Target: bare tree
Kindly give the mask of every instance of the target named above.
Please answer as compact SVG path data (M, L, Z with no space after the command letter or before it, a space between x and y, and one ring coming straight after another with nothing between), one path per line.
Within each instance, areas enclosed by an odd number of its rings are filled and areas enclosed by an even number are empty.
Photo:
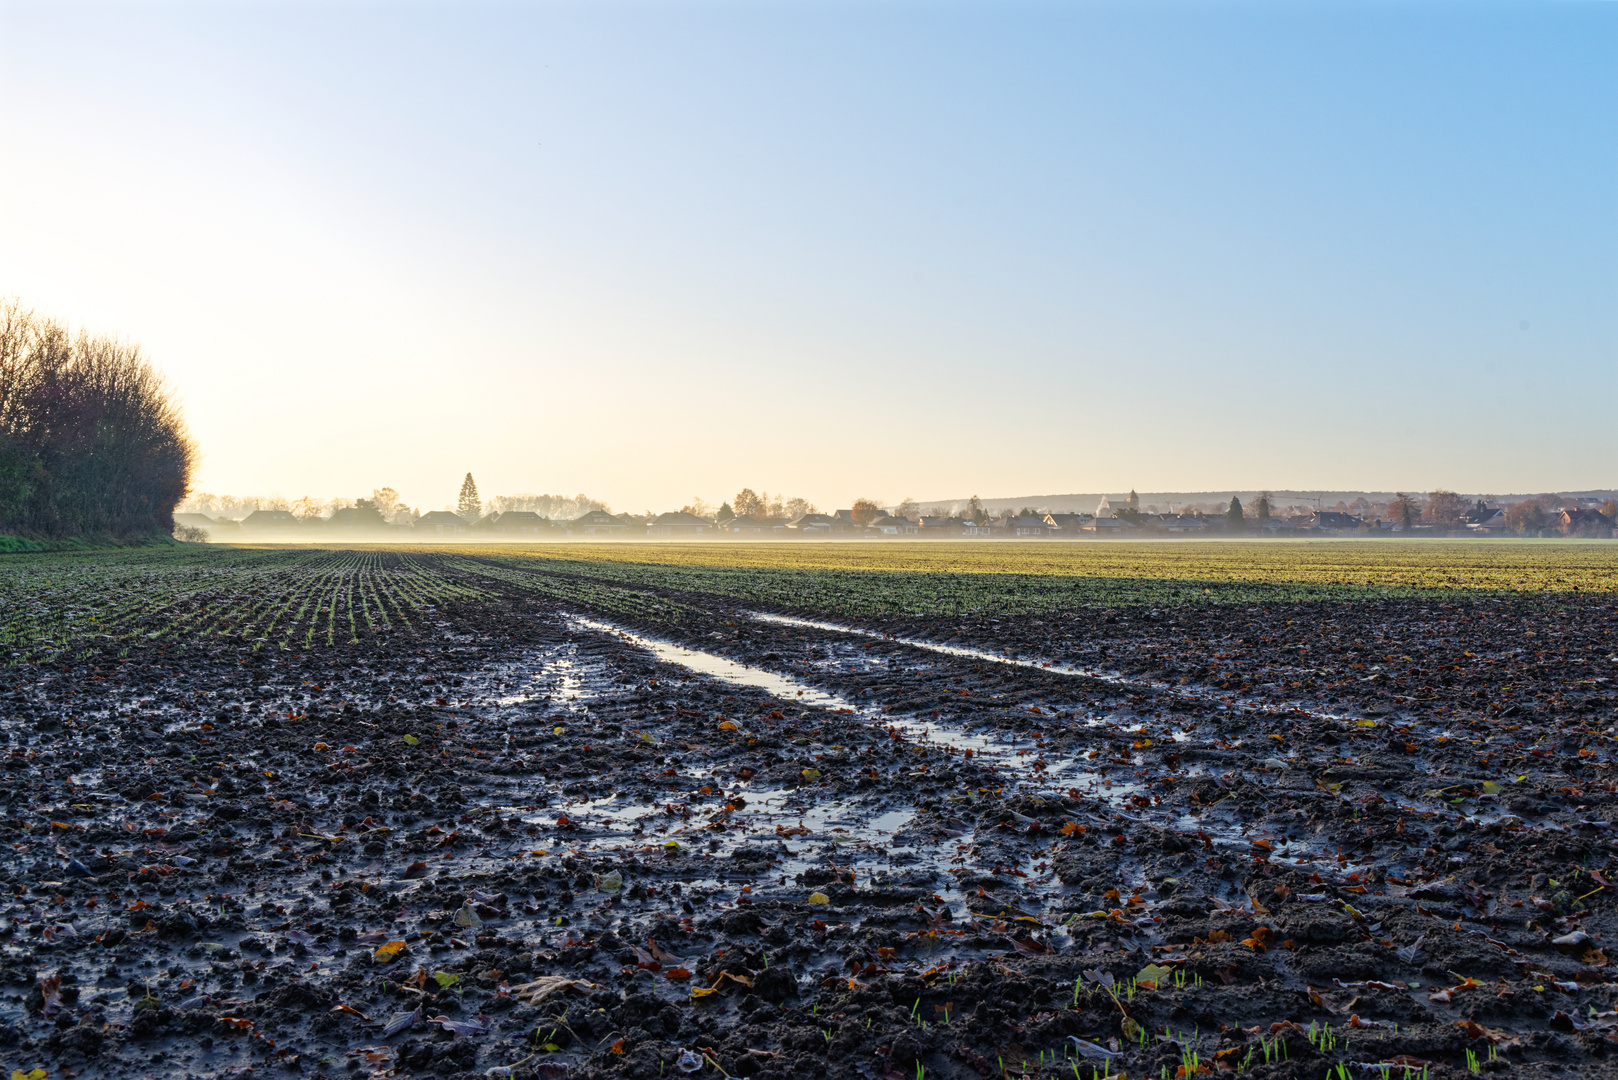
M62 324L35 315L14 301L0 301L0 459L0 519L8 529L45 535L104 534L133 535L171 532L173 510L187 494L196 454L170 392L137 347L84 333L75 336Z
M1527 500L1510 505L1505 512L1507 527L1520 535L1533 535L1546 526L1546 513L1539 500Z
M859 525L864 526L868 525L883 514L881 507L872 500L864 498L860 498L855 500L851 509L852 519Z
M1400 525L1403 530L1409 531L1419 517L1421 512L1416 497L1399 491L1388 505L1389 517Z
M765 508L760 496L750 488L745 488L736 494L732 502L733 510L736 516L745 516L758 517L762 516Z
M793 497L786 500L784 507L785 516L790 520L795 520L809 514L819 513L816 506L807 500L800 497Z
M398 492L390 487L385 487L377 489L373 489L371 501L384 521L391 523L401 508Z
M291 511L294 516L305 523L321 519L326 504L319 500L306 495L291 503Z
M1469 508L1466 500L1452 491L1438 490L1428 494L1426 505L1425 516L1430 523L1439 528L1448 529L1456 528L1465 517Z

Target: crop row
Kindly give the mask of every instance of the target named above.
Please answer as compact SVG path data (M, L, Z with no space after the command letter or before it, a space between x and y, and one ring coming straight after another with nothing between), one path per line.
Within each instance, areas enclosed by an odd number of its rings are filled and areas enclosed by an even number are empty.
M442 565L470 576L475 575L524 592L597 613L656 623L685 624L702 610L692 605L666 599L649 592L643 587L622 587L599 580L554 573L549 565L492 558L465 558L445 557Z
M402 552L217 549L204 551L159 549L111 553L13 556L0 566L0 641L12 663L67 656L138 640L158 643L226 639L291 648L356 641L364 634L412 625L447 602L480 600L494 594L456 575L446 574L432 559Z

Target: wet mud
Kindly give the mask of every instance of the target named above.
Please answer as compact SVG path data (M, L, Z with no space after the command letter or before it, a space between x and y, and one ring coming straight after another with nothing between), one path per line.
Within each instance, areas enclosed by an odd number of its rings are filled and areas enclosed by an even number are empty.
M1618 1024L1613 942L1615 604L1586 599L1552 609L1496 600L1101 611L1043 618L837 622L712 604L678 627L515 592L356 643L297 652L216 644L8 669L0 686L5 751L5 947L0 963L0 1039L7 1067L59 1076L843 1076L876 1077L1308 1076L1613 1075Z

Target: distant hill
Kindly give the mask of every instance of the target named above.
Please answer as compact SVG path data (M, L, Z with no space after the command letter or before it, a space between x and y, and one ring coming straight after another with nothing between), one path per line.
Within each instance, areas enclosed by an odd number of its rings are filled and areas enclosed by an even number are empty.
M1047 494L1013 497L980 497L980 503L988 512L997 513L1030 507L1045 512L1094 512L1104 495L1117 507L1130 493L1125 490L1088 493ZM1235 496L1247 507L1261 493L1257 490L1173 492L1137 492L1142 510L1154 507L1160 512L1198 508L1223 510ZM1271 490L1272 503L1280 512L1292 507L1305 510L1334 508L1339 501L1349 505L1360 499L1373 503L1386 503L1397 494L1392 491ZM1618 497L1618 489L1507 494L1485 493L1459 493L1468 500L1483 499L1491 505L1504 505L1533 498L1591 499L1599 502ZM957 509L967 503L968 497L917 501L924 508L939 506Z

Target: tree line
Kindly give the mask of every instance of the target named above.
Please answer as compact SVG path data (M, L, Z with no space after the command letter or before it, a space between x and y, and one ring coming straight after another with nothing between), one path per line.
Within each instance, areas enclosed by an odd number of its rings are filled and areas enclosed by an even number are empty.
M77 335L61 322L37 315L14 299L0 301L0 531L32 537L106 537L124 540L171 532L173 510L187 492L197 455L174 398L138 346L80 331Z

